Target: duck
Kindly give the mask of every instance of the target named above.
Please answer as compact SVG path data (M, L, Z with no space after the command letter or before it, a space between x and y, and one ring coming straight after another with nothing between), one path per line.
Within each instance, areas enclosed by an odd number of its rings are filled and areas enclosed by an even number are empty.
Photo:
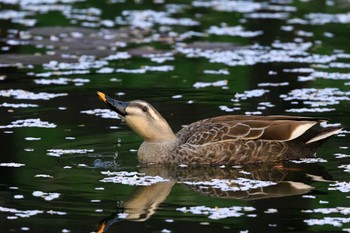
M317 149L330 137L337 134L342 130L341 126L320 127L320 123L328 121L324 119L302 116L272 115L268 116L230 115L223 115L199 120L185 126L175 134L168 123L156 109L148 102L141 100L134 100L127 102L114 99L103 93L98 91L97 96L112 110L116 112L135 133L142 137L143 141L138 150L137 155L138 161L142 164L170 164L199 165L203 164L210 165L233 165L282 161L314 157Z

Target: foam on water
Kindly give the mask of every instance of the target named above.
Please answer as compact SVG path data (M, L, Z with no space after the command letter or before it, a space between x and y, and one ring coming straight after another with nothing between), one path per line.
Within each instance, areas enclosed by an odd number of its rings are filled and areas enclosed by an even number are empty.
M335 109L331 108L327 108L325 107L337 105L342 101L350 101L350 91L342 91L337 88L326 87L328 88L316 89L318 88L309 88L295 89L286 94L279 95L285 101L302 101L306 105L310 106L310 108L303 108L300 112L305 112L310 111L314 112L331 111ZM295 112L299 110L288 110Z
M40 106L36 104L30 104L22 103L18 104L14 103L9 103L5 102L5 103L0 104L0 107L13 108L32 108Z
M189 18L173 18L169 16L172 15L168 12L162 12L151 10L124 10L122 13L122 17L118 17L117 19L117 23L123 25L127 24L133 26L143 28L150 28L157 24L160 25L172 25L191 26L195 26L200 24L196 21Z
M285 12L277 12L275 13L249 13L245 15L246 18L261 19L287 19L289 16L289 14Z
M226 112L232 112L241 110L241 108L239 107L229 107L224 105L220 105L222 106L219 106L219 109Z
M161 66L145 66L141 68L137 69L129 69L121 68L115 69L115 72L117 73L121 73L138 74L143 74L150 71L165 72L171 71L174 70L174 66L168 65L165 65Z
M350 223L350 218L338 217L323 217L325 218L313 219L305 219L304 222L309 225L311 226L318 225L322 226L325 225L330 225L336 227L341 227L344 225L342 224Z
M92 149L48 149L47 152L48 152L47 155L57 157L61 157L62 155L73 154L85 154L90 153L95 151Z
M227 80L219 80L221 81L211 82L197 82L193 84L193 87L197 89L211 86L218 87L223 87L227 86L228 82Z
M346 158L350 158L350 155L349 154L339 153L335 153L334 156L335 154L335 158L339 159ZM346 166L345 164L344 166Z
M46 201L51 201L60 197L61 194L59 193L48 193L40 191L35 191L31 194L35 197L40 197L44 199Z
M304 210L301 211L304 213L315 213L328 214L335 213L345 215L350 215L350 208L348 207L335 207L331 208L319 208Z
M260 97L269 92L269 90L263 89L254 89L252 90L247 90L242 93L236 93L233 99L230 100L233 102L240 102L240 100L246 100L251 98Z
M337 190L342 192L346 192L346 193L350 192L350 182L344 182L346 181L342 182L336 181L335 183L331 183L329 186L328 190Z
M330 112L335 110L335 108L318 108L312 107L314 108L293 108L284 110L287 112L294 113L317 113L326 112Z
M328 162L327 160L320 158L302 158L298 160L290 160L291 162L296 163L324 163Z
M345 170L343 171L350 173L350 164L346 164L338 166L340 168ZM349 157L348 155L347 157Z
M37 174L33 177L38 178L52 178L50 179L55 178L53 176L45 174Z
M206 74L210 74L225 75L229 75L230 73L229 71L224 69L219 69L221 70L204 70L203 73Z
M251 37L255 37L260 35L264 33L261 31L245 31L243 27L241 26L236 26L230 27L224 24L219 27L217 26L211 26L207 31L207 33L217 35L223 35L236 36L248 38Z
M127 59L131 58L131 55L127 52L117 52L117 53L110 55L104 58L104 59L109 61L110 60L116 60Z
M307 24L316 25L322 25L330 23L337 23L346 24L350 23L350 13L340 13L336 14L318 13L311 13L306 15L305 14L306 21L307 19Z
M209 219L211 219L215 220L233 217L240 217L244 215L255 211L256 209L253 207L247 206L241 207L243 206L222 207L224 208L215 207L215 208L203 206L193 206L191 207L186 207L178 208L175 210L185 213L189 213L197 215L199 214L202 215L207 215Z
M253 2L249 1L240 1L224 0L220 1L213 0L209 1L193 1L192 4L194 7L198 7L211 8L218 11L237 12L243 13L254 12L262 9L264 4L262 3Z
M0 206L0 212L6 213L13 214L13 216L9 216L6 218L11 219L15 219L19 217L22 218L27 218L35 215L44 213L44 211L40 210L20 210L12 208L8 208L6 207Z
M93 109L91 110L87 110L81 111L81 113L98 116L102 118L116 119L120 119L119 115L114 111L107 109Z
M50 100L50 99L69 95L66 93L52 93L42 92L36 93L19 89L11 89L9 90L0 90L0 96L5 97L12 97L16 99L35 100Z
M163 63L167 61L171 61L175 60L174 55L172 52L166 52L168 53L151 54L147 54L143 55L143 57L148 58L153 62L159 63Z
M0 163L0 167L11 167L16 168L25 166L25 164L11 162L9 163Z
M189 58L205 58L211 63L219 63L230 66L249 66L261 63L273 63L277 62L286 63L295 63L326 64L337 61L340 55L325 55L309 53L308 51L314 44L310 42L281 42L276 40L269 46L252 45L252 46L241 48L237 47L236 49L220 51L213 49L208 49L190 48L179 45L175 48L177 52L184 55Z
M337 80L350 80L350 73L331 72L317 71L313 71L307 76L300 76L299 75L298 80L304 82L314 80L318 78L324 79ZM341 66L340 63L334 63L332 64L337 64L336 66ZM331 67L335 65L331 65L332 63L330 64L330 68Z
M100 68L108 64L108 62L106 61L100 60L96 60L93 56L89 56L85 55L83 56L82 56L78 59L78 63L70 63L64 62L50 61L49 63L43 64L43 67L48 70L58 71L59 70L79 70L96 69Z
M54 79L36 79L33 81L37 84L44 85L50 85L54 84L59 85L66 85L70 83L74 83L76 85L84 85L85 83L89 83L90 81L89 79L79 78L70 79L61 77L60 78Z
M290 84L287 82L282 82L280 83L259 83L258 86L261 87L276 87L283 86L287 86Z
M253 189L261 188L276 185L276 183L271 181L254 180L245 178L239 178L234 180L220 179L213 179L209 181L188 181L182 182L187 185L192 185L204 187L209 187L222 190L223 191L247 191Z
M26 137L25 140L30 141L36 141L41 140L41 138L31 137Z
M136 172L128 172L124 171L118 172L103 171L100 173L109 177L107 177L102 179L101 182L114 183L118 183L127 185L138 186L148 186L153 184L156 183L170 181L159 176L146 176L145 174Z
M10 123L12 124L6 125L0 125L0 129L3 128L17 128L30 127L47 128L56 128L57 125L53 123L45 122L47 121L42 121L38 118L39 119L31 119L17 120Z

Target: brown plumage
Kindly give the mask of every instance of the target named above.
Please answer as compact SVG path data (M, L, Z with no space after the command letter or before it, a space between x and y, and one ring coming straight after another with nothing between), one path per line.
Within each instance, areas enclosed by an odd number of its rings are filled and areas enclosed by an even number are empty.
M139 135L145 139L138 151L138 158L141 163L166 163L189 164L238 164L268 162L309 157L313 156L316 150L326 139L340 131L340 127L318 128L314 127L325 120L306 117L282 116L257 116L229 115L210 118L195 122L184 127L175 135L166 121L149 103L138 100L127 102L117 101L98 91L99 98L124 118L126 123Z

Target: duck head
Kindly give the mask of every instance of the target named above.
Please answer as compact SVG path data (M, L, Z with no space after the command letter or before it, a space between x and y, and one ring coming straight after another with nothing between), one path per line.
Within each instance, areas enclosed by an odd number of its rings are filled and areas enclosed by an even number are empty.
M108 96L101 92L97 92L98 97L113 110L117 112L121 117L123 117L126 123L135 133L139 135L147 142L169 142L173 141L177 139L175 135L170 127L167 122L152 105L144 101L140 100L135 100L128 102L119 101L112 98Z

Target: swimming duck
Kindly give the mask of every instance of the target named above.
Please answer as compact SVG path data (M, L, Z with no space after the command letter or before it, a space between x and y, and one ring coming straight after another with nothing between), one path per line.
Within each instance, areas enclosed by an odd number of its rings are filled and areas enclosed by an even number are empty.
M184 127L175 135L168 123L152 105L142 100L135 100L128 102L123 102L112 98L101 92L96 92L100 99L121 116L133 131L144 139L138 151L138 159L140 163L171 164L242 164L280 161L314 156L316 150L327 138L338 133L343 128L339 127L318 128L314 127L327 120L307 117L275 115L277 116L270 116L226 115L199 120Z

